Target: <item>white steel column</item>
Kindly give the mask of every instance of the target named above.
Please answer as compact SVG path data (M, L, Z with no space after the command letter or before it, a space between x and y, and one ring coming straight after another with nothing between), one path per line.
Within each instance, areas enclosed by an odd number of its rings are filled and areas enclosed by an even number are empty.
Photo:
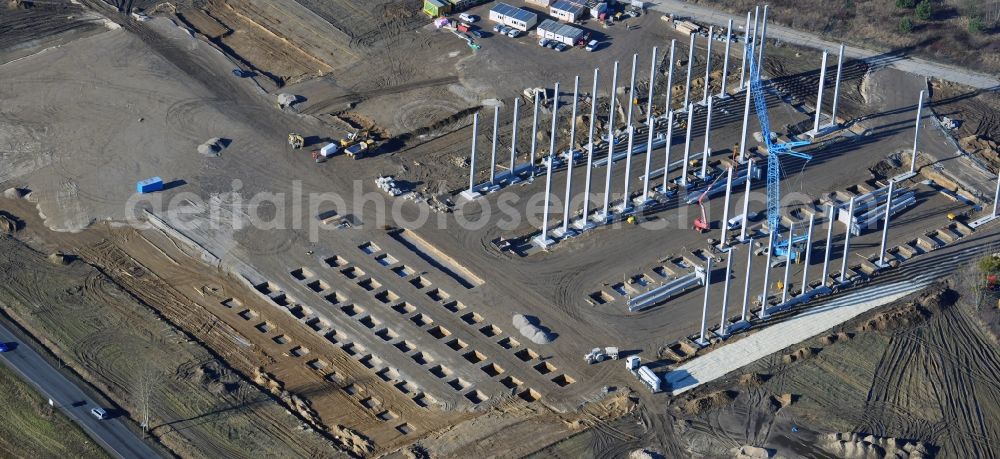
M753 30L749 41L748 42L751 55L749 56L752 60L753 55L756 51L757 44L759 43L758 36L758 29L760 8L759 5L755 7L753 19ZM750 86L751 74L752 70L748 65L747 69L748 77L746 81L747 88Z
M741 137L739 145L739 161L742 162L746 161L747 151L746 145L748 127L748 123L750 111L750 104L752 96L750 86L748 85L745 92L745 103Z
M579 76L577 75L574 80L574 93L571 114L569 151L570 161L570 169L572 166L572 154L575 149L576 121L578 102L579 80Z
M753 167L753 159L750 159L747 163L747 175L745 185L745 190L743 206L742 222L740 236L740 241L747 241L747 233L750 192L751 192L751 183Z
M575 144L576 119L578 104L579 75L576 75L574 82L574 95L571 114L570 142L569 146L567 163L566 182L563 215L562 236L566 236L569 232L570 207L572 184L572 176L574 160Z
M558 114L559 96L559 84L557 81L554 86L554 93L552 109L550 139L549 158L550 162L554 157L557 157L556 146Z
M710 156L710 133L713 104L713 99L708 99L706 123L704 139L704 149L702 157L701 172L701 179L707 179L707 169Z
M493 133L491 152L490 183L491 185L495 184L496 156L496 152L498 139L499 117L500 108L498 104L494 108Z
M724 62L722 78L720 89L719 97L723 97L728 93L726 93L728 70L729 59L731 43L733 20L729 18L726 39L726 46L724 56Z
M632 157L632 153L634 146L634 135L635 127L630 125L626 128L628 132L627 149L624 182L624 192L622 206L621 204L620 212L625 213L631 210L630 187L630 178Z
M594 135L596 111L599 70L595 67L594 71L591 96L591 105L588 132L588 141L586 171L582 211L581 217L576 226L580 229L586 228L589 223L587 222L589 211L592 170L594 151Z
M772 254L774 250L774 237L777 231L770 231L769 234L768 247L766 259L764 278L764 284L763 291L761 296L762 300L761 302L762 306L759 316L762 319L767 319L767 310L769 294L769 280Z
M918 109L916 121L915 126L915 130L913 146L913 150L911 160L911 164L910 173L915 173L915 168L917 156L918 143L920 127L920 122L922 111L923 100L924 94L924 90L921 90L919 96Z
M998 175L998 179L995 193L993 207L993 211L992 215L995 217L998 217L998 204L1000 204L1000 175Z
M682 174L680 178L680 185L686 187L687 185L687 176L690 153L691 132L693 123L693 104L689 104L687 107L688 115L686 131L686 137L684 153L684 159L682 165Z
M552 242L547 235L547 229L549 216L550 206L551 182L554 156L551 150L548 157L548 163L546 175L546 180L544 200L543 216L541 224L541 232L536 242L541 247L546 247Z
M821 280L822 286L826 286L828 281L829 269L829 264L831 256L832 246L832 241L834 222L834 213L835 209L833 205L828 205L828 217L827 215L828 230L825 245L824 259L823 264Z
M665 111L668 113L673 111L672 104L672 91L674 64L676 39L672 39L669 56L667 88L666 103Z
M747 263L743 296L741 317L741 321L745 323L748 319L751 281L751 276L753 256L753 249L752 238L748 241L747 248Z
M789 228L789 232L786 250L786 260L783 280L782 283L782 294L781 303L786 303L789 289L789 277L792 263L793 245L793 237L795 225L793 222Z
M822 56L822 61L820 71L820 76L816 106L813 134L818 136L820 132L820 121L822 109L822 103L825 81L825 75L827 64L828 52L824 49Z
M750 42L750 20L751 14L748 10L747 15L743 46L743 57L741 63L740 80L739 89L743 89L745 84L746 69L748 61L747 60L747 49Z
M653 145L653 136L655 129L655 121L650 114L647 118L648 133L646 153L645 168L643 183L643 191L641 199L643 205L645 205L649 198L648 196L650 187L650 174Z
M516 161L517 139L519 107L520 97L516 97L514 100L514 109L512 125L511 150L510 157L509 170L510 178L507 183L513 183L516 177L515 173Z
M672 135L674 112L669 110L667 120L667 131L665 145L665 162L662 183L662 192L666 194L668 187L668 183L670 160L670 152L672 145ZM998 186L1000 186L1000 182L998 182Z
M537 139L537 127L539 108L539 102L540 94L535 91L534 98L534 104L532 124L532 133L530 145L529 179L535 176L535 170Z
M693 64L695 41L695 35L693 32L690 36L689 53L689 57L687 65L687 74L685 86L685 92L684 103L682 109L690 109L689 104L690 85L691 81Z
M805 255L803 259L804 262L803 267L803 271L801 287L801 293L805 295L808 284L808 275L809 265L811 261L812 241L812 237L814 228L815 214L810 215L810 216L806 242L806 246Z
M631 75L630 80L629 99L628 103L627 118L626 124L627 128L632 126L633 109L635 104L635 80L636 76L637 54L633 54Z
M709 83L711 67L711 52L714 39L714 26L710 26L708 37L706 57L706 72L704 82L704 95L701 104L704 105L708 103L710 91Z
M652 57L650 70L649 85L647 99L647 108L646 112L647 116L647 124L652 115L652 106L654 94L654 89L656 78L656 72L658 48L654 45L652 52Z
M603 210L600 218L606 222L610 216L609 209L613 163L614 137L614 128L615 108L617 88L617 81L619 65L618 61L615 61L613 75L610 110L609 111L608 134L608 151L606 169L606 177L603 201Z
M723 219L721 225L721 232L720 245L724 247L728 245L728 225L731 194L733 175L733 168L729 167L727 175L726 192L724 202L724 210Z
M702 346L707 346L709 343L706 338L707 332L708 308L709 302L709 297L712 275L711 277L712 259L710 256L706 261L704 289L703 311L699 338L696 342Z
M843 60L844 56L845 46L841 44L839 49L837 69L835 80L835 84L830 125L835 126L838 124L837 119L837 114L839 98L839 91L841 80Z
M888 265L885 259L887 241L891 214L891 207L895 182L891 179L888 188L885 215L884 213L883 230L881 240L879 263L879 267L887 267Z
M849 245L851 236L854 217L855 197L852 197L849 204L846 228L844 248L840 277L840 282L846 282L846 275L849 253Z
M725 279L720 324L718 334L724 338L728 335L727 318L728 305L729 299L730 285L734 251L729 251L727 257L727 264L725 274Z
M469 188L468 191L470 195L474 192L475 165L476 159L476 148L478 125L478 113L475 113L474 116L471 151L470 158Z
M760 69L765 69L764 58L765 54L764 51L766 44L767 18L768 9L768 5L765 4L763 9L762 18L761 16L760 34L759 53L758 58L756 61Z

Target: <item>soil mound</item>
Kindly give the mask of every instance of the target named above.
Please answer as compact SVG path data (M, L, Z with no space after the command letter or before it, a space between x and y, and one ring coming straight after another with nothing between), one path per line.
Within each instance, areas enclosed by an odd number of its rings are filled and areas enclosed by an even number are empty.
M12 234L20 230L23 224L21 220L11 214L1 211L0 212L0 235L7 235Z
M784 355L782 358L783 363L788 364L807 359L819 353L818 349L808 347L803 347L793 352L793 353Z
M53 264L61 266L65 266L71 264L75 257L71 255L57 252L51 254L47 257L49 261Z
M210 139L204 143L198 146L197 150L202 155L210 157L218 157L225 147L223 139L217 137Z
M921 458L932 457L926 445L918 442L914 442L888 437L877 437L870 435L864 436L853 433L833 433L819 438L818 442L823 449L839 457L850 459L914 458Z
M684 412L689 415L698 415L707 411L729 404L735 399L738 394L736 391L723 390L692 399L685 403L683 407Z

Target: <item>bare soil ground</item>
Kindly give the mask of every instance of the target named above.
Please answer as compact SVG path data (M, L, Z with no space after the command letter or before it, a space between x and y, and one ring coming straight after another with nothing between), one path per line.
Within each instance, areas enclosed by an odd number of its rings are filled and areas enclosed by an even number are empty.
M739 370L730 377L670 401L661 421L662 430L655 432L640 414L652 409L644 405L631 417L645 427L625 437L620 430L612 441L625 451L646 447L672 457L727 457L742 447L762 448L767 457L876 457L856 455L876 444L886 454L898 449L905 458L921 450L928 457L990 457L1000 438L994 421L1000 414L995 378L1000 372L1000 357L995 338L979 322L972 301L943 285L832 329L827 334ZM602 457L606 433L595 427L541 451L540 457ZM630 424L625 417L616 424Z
M1000 169L1000 150L995 143L1000 140L1000 93L993 91L974 91L969 88L948 82L934 80L931 86L931 99L933 113L941 117L947 117L959 123L958 127L950 132L967 153L976 155L990 164L995 170Z
M256 356L238 337L221 328L216 333L228 337L228 348L207 349L182 330L164 321L165 317L134 294L168 294L149 289L127 291L110 272L135 280L151 281L156 276L137 264L110 265L113 245L100 238L89 239L95 258L79 260L65 267L48 261L44 251L86 249L69 245L70 241L52 236L29 214L23 236L33 247L13 238L0 238L0 270L6 280L0 288L0 299L7 313L38 338L53 352L128 412L134 420L140 416L139 400L135 397L141 375L151 375L155 380L151 414L151 434L178 454L189 457L275 456L324 457L336 455L330 441L304 428L302 420L289 415L277 401L234 370L223 358L239 353L243 362ZM4 206L24 210L27 206Z
M1000 71L1000 38L995 25L990 26L998 6L991 2L977 2L982 12L993 12L986 21L986 33L977 35L968 32L968 21L961 11L961 0L932 1L933 20L922 21L915 18L913 9L895 8L895 2L888 0L820 1L803 2L792 0L769 1L769 20L778 24L865 46L869 48L913 55L995 74ZM691 0L691 2L728 11L741 17L760 3L750 0ZM913 33L900 33L897 26L903 17L909 17L914 23Z
M5 63L18 58L32 54L47 47L54 46L104 30L104 18L77 4L56 2L51 3L33 2L29 5L24 3L8 2L0 7L0 30L5 31L0 37L0 63Z

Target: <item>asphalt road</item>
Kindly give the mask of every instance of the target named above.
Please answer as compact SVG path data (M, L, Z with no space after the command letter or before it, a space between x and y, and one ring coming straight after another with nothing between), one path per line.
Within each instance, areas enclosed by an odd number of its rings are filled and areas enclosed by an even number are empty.
M852 46L845 46L845 56L849 58L880 61L884 61L889 66L911 73L950 81L981 89L994 89L1000 86L1000 80L994 76L937 63L911 56L899 55ZM734 15L710 8L689 4L680 0L655 0L651 9L656 11L690 17L698 21L719 26L726 26L729 19L733 19L735 24L741 27L745 22L745 16ZM836 54L840 43L825 40L813 34L777 25L769 22L767 26L767 38L796 44L817 49L826 49Z
M8 329L0 323L0 341L8 343L17 343L16 348L6 353L0 353L0 359L38 390L44 396L54 401L59 408L84 429L89 436L94 439L112 455L123 458L152 458L161 456L126 427L122 419L114 417L104 420L98 420L89 411L96 406L80 388L70 381L44 359L33 349L25 345Z

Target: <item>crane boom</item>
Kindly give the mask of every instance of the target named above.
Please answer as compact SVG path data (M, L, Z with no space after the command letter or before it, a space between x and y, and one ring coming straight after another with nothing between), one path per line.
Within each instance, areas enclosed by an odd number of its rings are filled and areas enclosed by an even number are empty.
M779 225L780 189L780 160L779 155L785 154L804 159L808 161L813 157L809 155L792 150L800 146L808 145L810 141L796 141L784 143L776 143L772 142L767 108L763 86L760 80L760 63L755 60L756 36L745 44L750 67L750 87L763 138L768 154L767 185L767 211L768 231L776 231Z

